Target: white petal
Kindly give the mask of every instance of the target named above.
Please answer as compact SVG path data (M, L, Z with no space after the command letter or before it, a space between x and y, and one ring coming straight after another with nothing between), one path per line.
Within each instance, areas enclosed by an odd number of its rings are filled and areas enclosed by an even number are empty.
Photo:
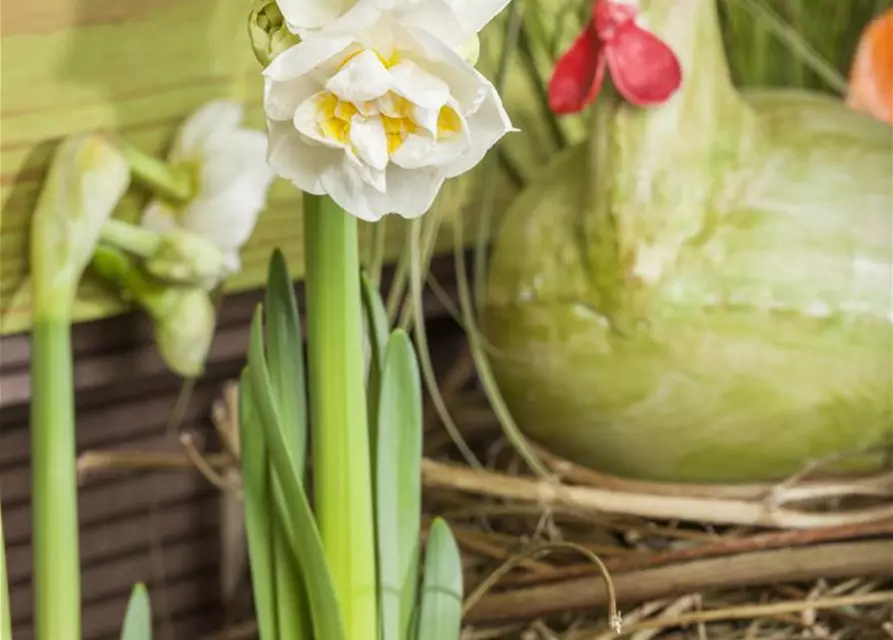
M462 24L463 35L477 34L501 12L508 4L510 0L446 0Z
M467 113L476 110L485 97L489 83L478 74L474 68L454 50L426 31L415 28L408 28L398 32L398 40L401 52L405 59L410 59L431 74L441 79L448 85L450 94L462 107L461 111Z
M348 8L338 19L330 22L323 27L323 31L327 34L350 34L359 33L373 26L380 18L382 9L377 0L356 0L352 7Z
M201 169L200 183L201 189L197 197L184 208L182 214L182 226L209 239L220 249L225 252L239 249L248 239L253 231L257 216L266 204L267 193L275 175L264 160L267 143L266 136L256 131L243 130L230 137L227 147L217 154L207 159Z
M459 111L454 101L450 101L450 105L459 117L460 123L459 133L437 139L437 127L435 118L434 135L425 135L411 134L394 153L391 158L392 162L406 169L415 169L423 167L430 167L450 164L472 149L472 143L470 133L469 124Z
M446 103L450 95L450 89L446 82L426 71L410 60L404 60L390 68L391 80L391 89L397 94L425 109L438 110Z
M472 146L469 151L451 163L446 168L446 174L448 178L455 177L469 170L481 161L490 148L507 133L518 130L513 127L498 94L493 86L489 85L485 100L478 110L467 118L468 129Z
M267 160L270 166L277 175L287 180L303 191L315 195L321 195L325 193L320 177L327 167L340 163L342 152L326 147L309 147L290 123L276 122L268 122L269 148Z
M345 147L345 143L325 135L321 127L327 115L322 103L332 96L326 92L320 92L301 103L294 114L293 125L296 130L305 136L321 144L332 148L341 149Z
M292 120L299 105L310 96L318 92L323 88L323 83L311 75L306 76L283 82L277 81L270 78L265 78L263 104L265 113L268 118L281 121Z
M472 66L476 65L478 61L480 53L480 39L477 34L474 34L461 41L456 48L461 57L467 61Z
M337 19L355 0L277 0L277 4L283 15L290 30L294 32L303 29L318 29L324 27Z
M377 117L367 119L360 116L354 116L351 121L350 132L350 141L355 152L361 160L375 169L382 170L387 166L389 160L387 136L381 119Z
M169 160L173 162L195 159L223 145L227 136L238 128L243 118L243 108L240 103L227 100L220 100L207 103L199 109L181 125L172 149L169 155Z
M187 205L182 214L184 228L200 235L209 240L224 253L236 251L246 243L252 234L259 214L263 207L258 206L253 192L244 186L244 181L240 181L228 192L213 198L198 198Z
M431 134L432 137L437 135L437 126L440 109L425 109L414 105L412 112L412 118L413 122Z
M199 192L196 196L205 197L213 197L228 190L232 185L247 175L269 176L272 181L272 173L266 165L267 136L259 131L241 129L230 134L226 139L226 144L215 153L206 157L198 167L199 174L198 179ZM257 191L260 198L264 199L266 188Z
M450 47L457 49L467 34L463 33L464 26L450 5L450 0L424 0L414 3L403 11L400 20L402 25L421 29L435 36Z
M401 112L401 109L396 100L397 96L390 92L388 92L380 98L377 101L379 112L384 115L393 118L400 118L406 115L405 113Z
M341 207L350 214L367 221L374 222L393 210L389 196L372 188L358 171L356 165L345 156L344 162L339 165L328 168L322 176L322 183L326 193Z
M438 142L427 136L410 135L391 157L393 163L405 169L414 169L444 165L449 165L467 151L472 147L465 136L458 136L446 142Z
M152 200L143 211L140 223L142 227L159 232L163 232L168 231L177 227L177 214L175 210L160 200Z
M350 59L345 66L327 82L326 88L342 100L355 103L363 102L377 99L386 93L390 86L390 74L375 52L370 50L365 50Z
M241 270L241 261L240 252L236 250L224 252L223 272L218 279L205 283L205 288L209 291L213 290L220 281L224 280L230 275L237 273Z
M386 173L384 169L378 169L362 162L352 149L349 148L344 151L345 157L345 161L351 165L353 171L369 186L381 193L385 193L387 188Z
M281 53L262 71L265 77L281 82L292 80L302 77L321 65L334 58L339 59L346 54L353 41L348 35L337 37L310 37Z
M430 209L444 181L443 171L439 169L408 170L392 165L388 168L388 182L391 211L405 218L413 218L421 216Z

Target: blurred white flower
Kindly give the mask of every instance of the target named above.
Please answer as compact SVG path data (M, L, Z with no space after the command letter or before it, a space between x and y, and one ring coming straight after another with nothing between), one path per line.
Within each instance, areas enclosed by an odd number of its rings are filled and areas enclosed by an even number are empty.
M241 127L244 110L239 103L223 100L208 103L197 111L181 126L168 159L172 165L188 167L194 177L195 193L190 201L182 205L174 205L159 199L153 200L144 211L141 223L143 227L159 232L180 229L199 235L213 243L225 257L221 279L240 269L239 251L252 235L259 212L265 207L268 190L275 176L266 163L267 139L262 132Z
M265 106L270 142L268 161L276 173L309 194L327 194L348 213L372 222L391 212L410 218L426 213L444 181L470 170L501 137L513 129L496 89L459 54L457 44L467 35L454 10L461 3L442 0L361 0L331 4L306 0L279 0L284 14L293 21L303 18L306 25L325 26L323 31L302 34L303 41L277 56L265 70ZM506 3L483 2L487 10L474 12L475 18L466 28L478 28ZM449 24L457 25L447 41L442 33Z

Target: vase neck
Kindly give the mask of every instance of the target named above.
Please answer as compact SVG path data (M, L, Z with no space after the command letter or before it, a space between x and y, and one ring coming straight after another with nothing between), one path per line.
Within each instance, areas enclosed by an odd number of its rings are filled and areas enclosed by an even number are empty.
M639 0L640 25L664 40L675 52L683 69L682 86L666 104L655 108L637 108L619 99L609 91L595 103L588 157L593 174L583 227L588 248L601 248L591 259L594 272L614 271L617 281L638 281L647 288L659 279L686 240L700 232L728 173L736 168L750 152L754 117L731 83L715 0ZM607 306L626 306L620 299Z

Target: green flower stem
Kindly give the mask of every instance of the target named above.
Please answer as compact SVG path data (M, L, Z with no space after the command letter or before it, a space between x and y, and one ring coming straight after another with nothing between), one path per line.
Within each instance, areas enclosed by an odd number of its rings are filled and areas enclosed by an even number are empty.
M0 640L12 640L8 584L5 556L5 545L3 531L2 508L0 508Z
M161 247L163 240L162 235L157 232L114 219L110 219L105 222L100 232L100 239L116 247L144 258L152 257Z
M99 231L128 187L130 175L123 157L101 135L81 134L66 139L58 146L32 216L30 257L33 315L31 346L31 419L32 524L35 639L40 640L80 640L80 584L75 437L75 406L70 328L77 286L98 242Z
M80 582L75 435L75 416L72 361L69 317L52 313L42 313L37 308L33 323L31 349L31 452L32 478L32 540L34 552L34 573L35 639L40 640L80 640Z
M146 154L128 142L120 138L115 140L115 144L129 166L134 180L149 188L157 195L168 202L175 205L185 204L191 200L196 191L195 178L186 167L172 165L151 155Z
M371 464L365 384L360 275L356 218L346 213L329 198L304 195L305 279L306 283L310 413L312 430L314 486L319 527L336 592L343 612L347 640L366 640L377 633L378 622Z

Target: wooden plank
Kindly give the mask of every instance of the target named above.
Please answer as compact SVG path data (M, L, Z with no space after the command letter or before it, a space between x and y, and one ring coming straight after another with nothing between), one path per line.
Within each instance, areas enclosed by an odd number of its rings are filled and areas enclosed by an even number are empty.
M147 581L153 600L156 637L164 637L162 623L162 602L168 602L171 616L180 633L175 638L197 639L219 627L220 615L217 591L212 586L216 576L215 571L207 570L182 574L175 580L168 581L164 588L155 588L151 580ZM129 587L112 598L108 598L85 604L83 611L82 636L84 640L96 640L119 633L130 591ZM28 640L34 638L30 620L26 618L13 624L13 637L17 640ZM189 626L176 623L191 619Z
M91 567L85 567L82 572L82 602L84 607L128 593L134 579L151 582L156 574L152 554L145 551ZM170 581L213 569L219 562L219 545L216 537L197 537L164 545L164 572L156 572ZM10 606L14 625L29 621L33 610L30 583L23 586L12 586L10 590Z
M209 485L206 479L197 474L189 473L168 473L162 478L148 474L134 474L123 481L119 478L95 484L80 492L79 509L81 529L101 526L115 519L127 517L137 514L146 514L153 502L161 506L187 499L199 499L209 495L216 495L217 490ZM4 504L4 526L10 548L30 539L30 510L27 504L20 504L7 510Z
M170 543L195 537L210 537L215 535L218 524L216 514L219 497L214 491L206 495L190 496L181 501L159 506L154 516L144 512L118 517L97 527L85 527L81 535L80 545L82 566L87 567L96 566L114 559L131 555L145 555L149 553L151 544L158 544L165 548ZM31 549L30 541L26 540L11 548L8 569L9 584L15 586L30 583L31 571L30 553Z

